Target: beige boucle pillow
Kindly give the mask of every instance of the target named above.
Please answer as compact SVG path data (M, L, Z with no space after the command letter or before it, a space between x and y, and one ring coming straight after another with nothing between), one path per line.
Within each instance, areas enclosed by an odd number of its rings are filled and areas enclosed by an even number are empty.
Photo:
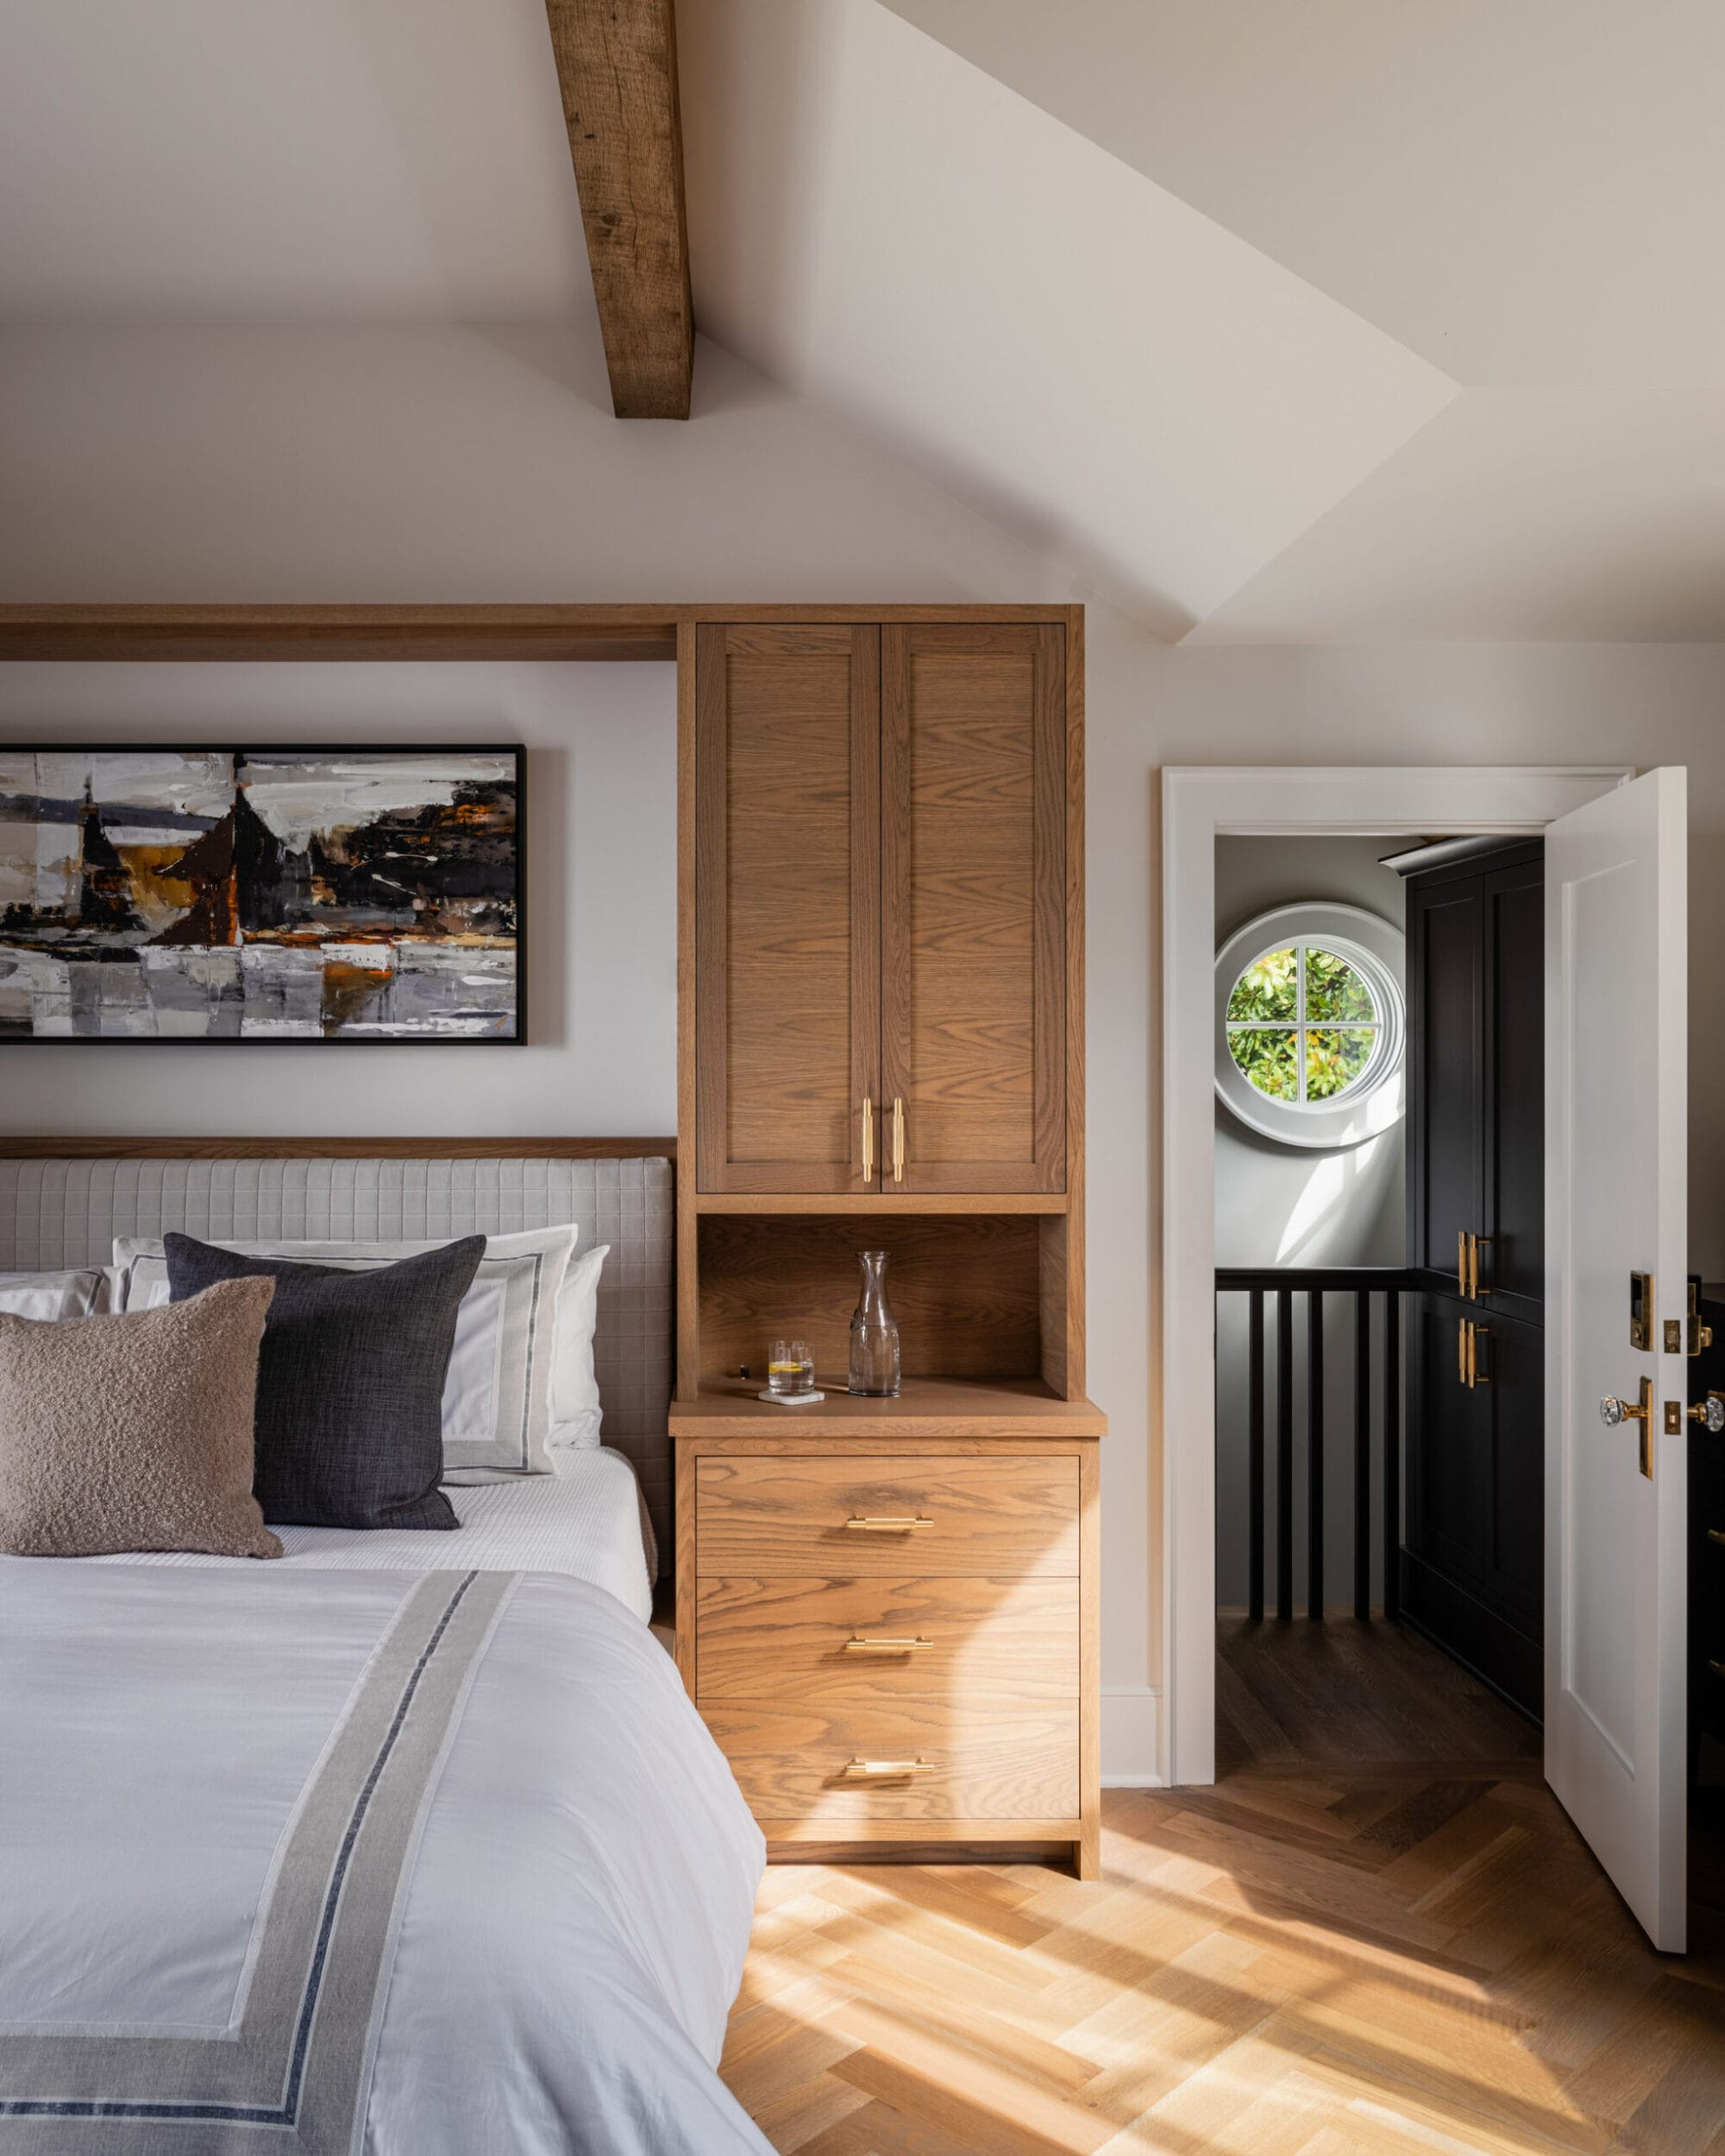
M260 1342L275 1283L266 1278L222 1282L188 1300L153 1309L55 1322L0 1314L0 1548L18 1555L64 1557L151 1551L189 1551L233 1556L279 1557L283 1550L252 1494L254 1401Z

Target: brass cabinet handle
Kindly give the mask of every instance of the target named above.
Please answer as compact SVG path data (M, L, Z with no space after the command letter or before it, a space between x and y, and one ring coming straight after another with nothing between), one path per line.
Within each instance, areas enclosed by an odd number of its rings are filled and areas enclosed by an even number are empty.
M846 1530L888 1532L907 1532L935 1524L926 1516L853 1516L844 1520Z
M866 1183L873 1177L874 1105L870 1097L865 1095L862 1108L862 1178Z
M1468 1382L1470 1388L1490 1383L1490 1375L1480 1369L1478 1345L1480 1338L1490 1338L1490 1328L1480 1326L1470 1320L1468 1327L1469 1344L1468 1362Z
M1471 1298L1476 1300L1490 1296L1490 1288L1481 1286L1480 1261L1480 1250L1491 1247L1491 1238L1476 1235L1471 1237Z
M869 1759L854 1757L843 1770L844 1774L860 1777L900 1778L933 1771L933 1764L919 1757L906 1760Z
M893 1171L895 1182L903 1181L905 1159L905 1115L902 1098L895 1096L893 1109Z
M1463 1319L1458 1319L1458 1382L1465 1387L1468 1381L1467 1350L1467 1321Z
M844 1651L852 1653L900 1654L931 1650L935 1643L923 1635L909 1638L871 1638L854 1634L844 1643Z
M1458 1290L1463 1297L1467 1296L1468 1269L1468 1236L1466 1231L1458 1231Z

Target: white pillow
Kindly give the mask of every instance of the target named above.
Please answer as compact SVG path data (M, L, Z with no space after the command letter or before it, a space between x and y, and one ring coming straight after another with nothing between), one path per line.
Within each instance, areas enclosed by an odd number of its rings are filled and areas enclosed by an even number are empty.
M559 1465L559 1456L599 1447L601 1441L601 1409L593 1353L599 1276L611 1246L600 1245L572 1257L566 1271L556 1311L556 1344L552 1384L553 1426L547 1436L546 1449L554 1470Z
M64 1271L0 1274L0 1313L54 1321L107 1313L115 1307L111 1269L98 1266Z
M561 1294L579 1230L573 1225L486 1238L486 1250L460 1307L442 1403L445 1482L467 1484L551 1470L548 1443L556 1421ZM215 1246L242 1255L372 1270L439 1247L448 1239L346 1242L275 1238L223 1241ZM120 1308L134 1309L167 1301L169 1291L163 1244L160 1238L119 1238L114 1249L121 1281Z

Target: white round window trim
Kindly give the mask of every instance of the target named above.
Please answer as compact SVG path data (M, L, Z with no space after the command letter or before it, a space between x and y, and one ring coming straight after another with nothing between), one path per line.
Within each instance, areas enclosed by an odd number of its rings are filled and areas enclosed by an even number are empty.
M1391 924L1364 909L1331 902L1305 902L1276 908L1246 924L1226 942L1217 955L1214 975L1215 1081L1217 1093L1233 1114L1259 1134L1287 1145L1329 1150L1355 1146L1393 1126L1404 1112L1405 938ZM1245 968L1264 954L1296 943L1317 944L1348 961L1367 982L1378 1008L1378 1043L1363 1075L1346 1093L1320 1103L1276 1101L1255 1088L1235 1062L1228 1045L1226 1011L1234 987Z

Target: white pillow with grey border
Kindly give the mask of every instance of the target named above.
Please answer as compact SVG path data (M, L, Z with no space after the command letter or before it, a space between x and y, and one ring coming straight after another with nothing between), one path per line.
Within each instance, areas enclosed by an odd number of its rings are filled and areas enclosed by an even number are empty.
M554 1444L565 1439L558 1427L559 1308L580 1229L571 1225L489 1237L472 1285L461 1303L442 1401L444 1481L459 1486L552 1471ZM446 1238L361 1242L271 1238L220 1241L213 1246L242 1255L362 1270L378 1269L445 1246ZM119 1309L149 1307L170 1300L166 1266L161 1238L122 1238L113 1246Z
M0 1273L0 1313L46 1321L57 1321L110 1313L119 1307L114 1298L113 1269L97 1266L60 1271Z

